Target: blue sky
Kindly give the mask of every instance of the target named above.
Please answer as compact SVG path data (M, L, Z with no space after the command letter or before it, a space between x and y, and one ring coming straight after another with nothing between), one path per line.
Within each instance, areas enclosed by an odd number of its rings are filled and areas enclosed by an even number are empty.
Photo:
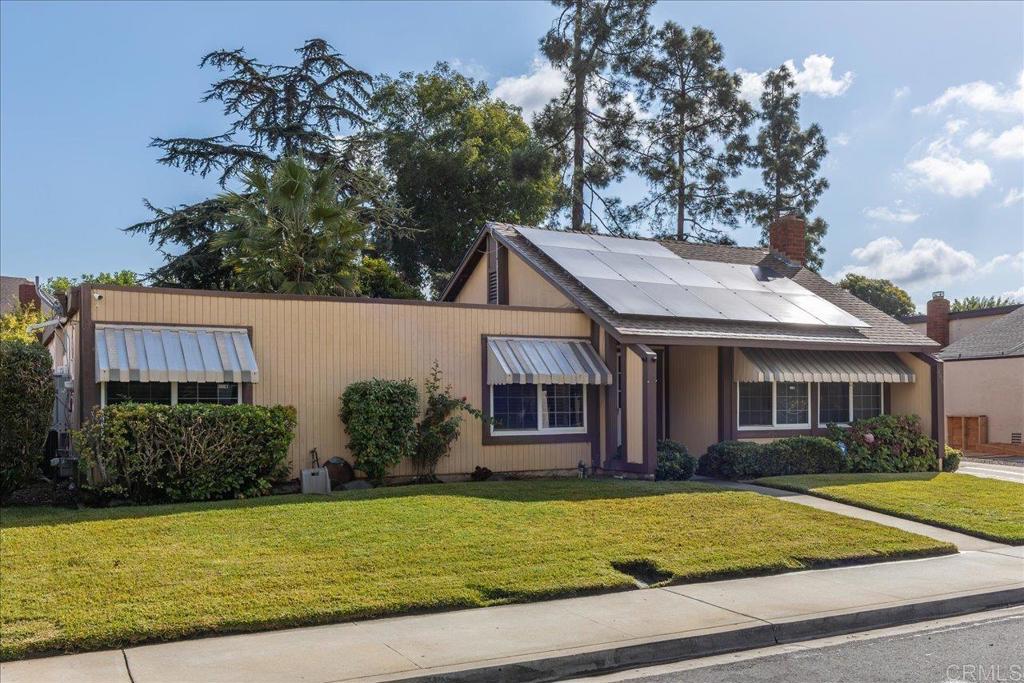
M547 3L367 3L37 4L5 2L0 7L0 269L5 275L44 276L129 268L144 272L160 259L144 238L126 236L118 229L147 217L142 198L163 206L195 201L217 193L216 183L155 164L157 151L147 146L151 136L206 135L222 132L225 123L216 105L197 102L215 74L197 69L200 56L213 49L243 47L263 61L290 61L291 51L309 37L323 36L359 67L372 73L425 70L446 59L468 74L488 80L497 93L529 110L559 89L559 76L538 60L537 40L550 25L554 12ZM745 90L755 96L759 73L792 59L803 94L803 121L821 123L831 144L823 174L832 182L817 211L830 222L824 273L832 277L850 271L895 279L922 305L933 289L944 289L950 297L1024 292L1024 4L659 3L651 19L712 28L723 44L728 67L745 74ZM626 200L638 198L643 186L631 180L618 189ZM753 228L734 234L742 245L755 242Z

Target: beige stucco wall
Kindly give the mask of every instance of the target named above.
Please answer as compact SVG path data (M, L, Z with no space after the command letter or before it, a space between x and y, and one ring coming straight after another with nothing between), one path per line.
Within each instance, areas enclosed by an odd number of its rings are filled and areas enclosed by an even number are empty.
M630 463L643 463L643 435L644 427L643 402L644 380L644 362L636 352L627 346L625 349L626 393L625 418L626 422L626 461Z
M707 448L718 441L718 391L717 387L718 371L718 347L690 346L668 347L668 374L666 391L668 399L668 417L670 438L683 444L692 455L699 456L706 452Z
M456 302L463 303L486 304L488 301L487 297L488 293L487 278L487 260L486 255L479 260L461 289L455 299Z
M347 437L338 415L340 396L350 382L373 377L393 379L412 378L421 386L435 358L456 395L465 395L476 407L483 405L481 335L573 336L589 339L591 322L581 313L569 311L526 311L510 307L446 305L420 303L390 304L348 301L204 295L147 291L103 290L103 300L92 300L93 321L250 326L261 381L252 387L255 404L288 404L298 408L298 431L290 451L293 472L309 465L309 450L317 446L321 460L337 455L348 457ZM581 459L589 461L589 443L481 446L481 423L467 419L451 455L439 466L439 474L470 473L477 464L498 471L573 469ZM411 468L405 462L393 474L412 474Z
M944 365L944 396L945 412L947 416L976 416L983 415L988 417L988 441L995 443L1009 443L1011 432L1024 432L1024 357L960 361L947 361Z
M570 300L541 276L528 264L521 259L513 252L509 251L508 256L508 271L509 305L518 306L534 306L571 309L576 307Z
M910 383L892 383L891 388L891 406L885 406L886 413L897 414L915 414L919 416L923 433L930 434L932 422L931 417L931 381L930 366L910 353L898 353L899 358L915 373L916 382Z

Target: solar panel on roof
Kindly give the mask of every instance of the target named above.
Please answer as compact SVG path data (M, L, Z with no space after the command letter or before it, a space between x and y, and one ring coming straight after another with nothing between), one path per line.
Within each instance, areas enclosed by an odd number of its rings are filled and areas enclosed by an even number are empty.
M638 283L638 287L654 300L674 315L680 317L704 319L725 319L724 315L707 304L686 288L676 284L644 283Z
M618 273L596 257L592 251L584 249L578 249L545 245L537 245L544 253L575 277L586 277L616 279L623 279Z
M687 260L690 264L716 281L724 288L734 290L768 291L764 284L757 280L752 267L733 264L707 261Z
M648 282L668 284L674 284L672 280L666 275L643 260L641 256L634 254L607 252L594 252L595 257L621 275L623 279L632 282Z
M760 322L778 322L775 318L739 296L737 292L722 288L692 287L688 290L712 308L721 313L723 317L729 320Z
M604 251L605 247L598 243L589 235L580 233L566 232L528 228L518 228L519 232L530 241L538 246L551 246Z
M671 258L645 257L644 260L678 284L686 286L719 287L719 283L692 265L689 261L674 256Z
M761 291L739 290L737 294L763 311L767 313L780 322L793 324L822 325L826 323L809 312L773 292Z
M597 295L609 306L618 313L626 314L664 316L674 316L671 312L659 304L635 285L627 282L597 278L580 278L581 283Z
M831 326L860 327L868 327L868 325L851 314L826 300L806 290L804 294L783 294L782 297L812 314L826 325Z
M671 251L656 242L647 240L623 238L601 235L594 235L593 239L611 252L623 254L631 254L662 257L671 257L675 256Z

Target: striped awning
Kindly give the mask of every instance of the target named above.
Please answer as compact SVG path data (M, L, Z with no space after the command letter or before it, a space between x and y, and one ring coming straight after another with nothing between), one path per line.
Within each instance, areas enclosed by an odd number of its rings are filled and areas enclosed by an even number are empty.
M734 378L742 382L792 381L809 382L878 382L911 383L915 381L915 374L892 352L826 351L792 349L742 348L735 358Z
M488 383L492 385L513 384L612 384L612 375L588 341L561 339L492 337L487 339L488 361Z
M259 382L259 372L247 332L242 329L192 327L97 325L95 349L96 382L122 382L131 381L154 382Z

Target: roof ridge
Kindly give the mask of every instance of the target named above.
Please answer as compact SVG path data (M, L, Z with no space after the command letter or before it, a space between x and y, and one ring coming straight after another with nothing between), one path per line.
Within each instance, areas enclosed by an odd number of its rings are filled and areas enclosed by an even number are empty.
M489 225L509 227L515 229L522 228L569 234L592 235L642 241L649 241L664 244L681 244L690 246L707 247L753 251L761 253L769 253L768 247L754 246L729 245L703 242L691 242L683 240L664 239L653 236L631 235L615 235L583 230L563 229L493 221L488 221Z

